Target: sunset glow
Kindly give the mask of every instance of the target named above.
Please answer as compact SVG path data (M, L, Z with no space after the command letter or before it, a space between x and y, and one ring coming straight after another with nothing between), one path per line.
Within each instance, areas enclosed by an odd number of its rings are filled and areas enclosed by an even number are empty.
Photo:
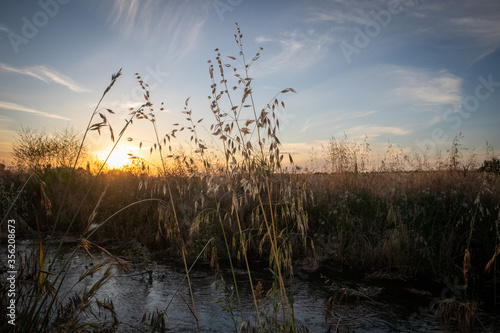
M131 160L129 159L129 155L121 151L115 149L107 161L107 165L109 169L119 169L131 163ZM110 153L108 152L99 152L97 155L99 159L99 160L104 161L108 155Z

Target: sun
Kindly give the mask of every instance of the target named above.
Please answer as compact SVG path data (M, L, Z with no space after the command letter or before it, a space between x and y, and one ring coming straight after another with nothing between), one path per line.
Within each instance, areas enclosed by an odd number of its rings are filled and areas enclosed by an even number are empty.
M108 168L113 169L118 169L122 168L130 163L129 155L119 150L114 150L108 160L107 159L107 164ZM98 155L99 159L103 161L105 160L109 152L99 152Z

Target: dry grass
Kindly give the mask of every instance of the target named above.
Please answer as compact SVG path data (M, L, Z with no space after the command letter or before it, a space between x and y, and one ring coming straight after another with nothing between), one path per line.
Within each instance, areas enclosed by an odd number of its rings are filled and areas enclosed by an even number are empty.
M478 320L476 315L478 311L478 305L477 301L461 301L453 298L440 301L436 305L435 313L436 317L444 322L452 328L457 329L461 332L473 332L476 324Z

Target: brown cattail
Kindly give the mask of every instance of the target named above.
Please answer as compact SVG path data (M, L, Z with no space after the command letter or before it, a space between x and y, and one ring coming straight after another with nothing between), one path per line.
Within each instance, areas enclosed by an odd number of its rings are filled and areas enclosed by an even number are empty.
M52 205L50 200L47 196L45 190L45 183L42 182L40 187L41 191L41 204L45 209L47 216L51 216L52 213L51 208L52 210Z
M496 258L496 257L500 255L500 244L496 246L496 250L492 258L487 264L484 271L489 272Z
M463 263L463 269L464 281L464 286L465 290L467 290L468 284L468 272L470 268L470 253L468 249L465 250L465 251Z

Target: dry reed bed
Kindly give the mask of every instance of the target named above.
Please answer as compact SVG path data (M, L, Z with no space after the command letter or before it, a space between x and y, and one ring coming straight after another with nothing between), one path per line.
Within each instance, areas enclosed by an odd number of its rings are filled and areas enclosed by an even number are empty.
M290 228L291 237L301 235L307 231L307 235L294 238L294 258L314 256L323 263L368 269L384 269L411 276L420 275L436 277L451 273L467 247L470 238L471 250L478 273L491 258L497 241L495 231L498 227L500 184L499 177L492 174L476 172L431 171L427 172L406 172L347 174L289 174L275 175L272 190L272 202L280 219L279 228ZM170 177L173 187L173 196L179 218L182 237L195 254L210 238L215 237L221 253L225 253L216 210L223 212L225 229L229 239L239 239L235 218L232 193L227 191L228 179L220 174L201 177ZM145 202L118 216L101 228L96 235L97 239L125 242L132 238L154 250L167 248L172 256L177 255L176 240L171 237L171 209L155 202ZM106 188L106 192L98 211L98 218L104 219L126 205L148 198L168 199L164 191L165 179L114 171L104 175L95 187L83 208L72 233L75 237L84 230L96 201ZM235 194L250 253L256 259L268 250L264 241L261 245L263 217L256 198L241 190ZM32 185L18 203L17 214L29 229L36 230L33 205L38 213L42 230L50 231L54 215L47 215L40 192L40 186ZM83 171L76 179L68 199L65 215L72 216L82 198L82 191L91 179ZM60 200L61 176L47 176L45 192L55 207ZM4 171L2 177L5 188L17 188L22 182L22 175ZM65 230L68 220L59 226L60 233ZM233 246L233 255L237 256L238 248ZM62 170L52 170L53 174L65 172ZM297 216L303 220L299 226Z

